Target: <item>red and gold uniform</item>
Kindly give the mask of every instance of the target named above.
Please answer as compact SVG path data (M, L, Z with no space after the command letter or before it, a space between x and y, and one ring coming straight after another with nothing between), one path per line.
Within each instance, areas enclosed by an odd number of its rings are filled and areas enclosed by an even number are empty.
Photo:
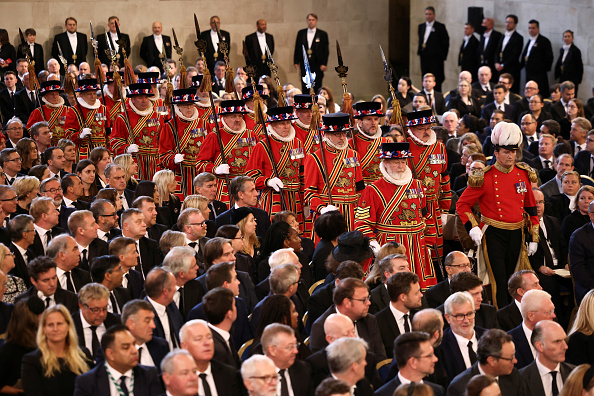
M29 130L31 126L38 122L47 121L52 134L51 141L51 146L56 146L60 139L66 138L66 120L72 109L64 104L64 99L60 97L61 104L54 105L42 98L44 104L39 108L35 108L29 118L26 127ZM40 96L43 94L40 90Z
M366 135L359 129L359 133L354 136L354 144L353 139L349 139L349 146L357 151L361 166L363 179L367 185L381 178L381 174L379 166L380 162L378 155L381 144L389 141L386 137L381 137L381 129L378 137L370 137Z
M208 104L201 102L197 102L196 105L199 113L199 117L200 117L208 133L213 132L215 125L215 116L212 108L208 102Z
M246 123L246 127L254 132L261 139L265 139L263 127L261 123L256 123L256 116L255 111L249 108L254 106L254 99L253 101L254 91L253 86L250 84L242 89L242 100L246 102L246 112L244 115L244 119ZM264 102L269 96L264 94L263 85L255 85L256 89L261 99L262 111L263 114L266 118L267 108Z
M118 114L122 112L122 100L115 101L112 94L109 89L109 84L114 84L113 76L113 72L111 71L106 73L106 79L105 84L103 88L103 94L102 98L103 104L107 109L108 117L112 126Z
M114 155L118 155L126 153L128 148L131 144L136 144L139 148L138 152L134 155L138 163L140 176L141 180L151 180L159 167L159 142L160 134L164 124L163 117L157 113L151 104L146 111L139 111L130 100L126 105L126 112L130 125L131 130L129 130L126 124L126 120L123 114L118 115L114 124L111 137L111 148ZM130 87L129 97L140 95L149 95L151 91L147 84L131 84Z
M261 197L259 201L259 207L267 212L271 217L283 210L280 196L282 192L287 209L296 214L298 223L303 223L303 207L301 199L301 193L303 184L303 163L305 156L301 141L295 138L295 133L292 127L289 137L283 139L268 125L271 149L269 149L265 136L254 148L247 165L248 175L253 178L257 189L261 191ZM271 150L277 169L279 178L283 184L281 192L277 192L267 184L269 180L275 177L271 159ZM288 114L281 114L282 120L290 120L292 115L292 108ZM277 115L277 109L288 109L285 107L271 109L271 113Z
M255 112L251 111L246 106L247 113L244 114L244 119L246 123L246 128L250 129L251 130L257 135L260 140L264 139L262 123L256 123L255 116ZM263 111L264 115L266 115L266 108L264 108Z
M296 136L302 143L306 154L310 154L320 149L318 134L314 132L310 133L309 129L309 125L305 125L297 119L293 124L296 134Z

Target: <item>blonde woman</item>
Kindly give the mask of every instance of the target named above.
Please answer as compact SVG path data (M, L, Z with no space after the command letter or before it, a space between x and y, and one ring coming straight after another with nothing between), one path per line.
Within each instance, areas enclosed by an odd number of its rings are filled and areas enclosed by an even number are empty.
M568 334L568 348L566 352L566 362L576 365L587 363L594 364L594 290L590 290L584 297L579 307L573 324Z
M126 188L135 191L138 181L135 176L138 176L138 165L134 160L131 154L122 154L115 157L113 161L114 163L119 165L125 171Z
M12 186L17 196L17 209L16 214L29 214L29 208L32 200L38 196L40 192L40 180L33 176L23 176L16 178Z
M6 289L4 293L3 297L0 301L12 304L17 296L27 290L27 286L22 278L12 275L7 275L15 266L14 255L4 244L0 243L0 270L5 274L7 274Z
M257 223L252 210L248 207L241 207L233 210L231 213L231 224L237 225L240 229L244 238L244 242L242 250L237 254L247 256L254 264L249 267L254 268L256 256L259 254L260 242L256 234L256 227Z
M46 308L41 317L37 337L37 343L38 349L23 356L21 368L23 388L25 395L60 396L73 394L75 380L77 376L88 371L90 362L88 355L79 348L77 334L70 314L66 307L60 304Z
M76 146L71 140L67 139L59 139L57 146L63 150L64 154L65 161L64 170L67 173L76 173Z
M175 178L175 173L172 171L167 169L165 170L161 170L155 173L153 177L153 181L155 184L159 193L158 207L160 208L159 213L165 225L170 227L177 222L177 219L181 210L181 203L179 198L173 193L176 191L178 184Z
M379 264L381 260L389 255L396 254L400 254L405 255L406 251L405 246L397 242L393 241L385 244L381 247L369 272L365 280L370 288L370 290L381 284L383 280L379 268L380 268Z

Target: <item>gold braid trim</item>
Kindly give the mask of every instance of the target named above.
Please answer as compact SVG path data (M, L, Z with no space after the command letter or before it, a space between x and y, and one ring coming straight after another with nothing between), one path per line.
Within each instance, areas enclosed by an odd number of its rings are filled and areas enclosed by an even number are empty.
M481 221L485 224L493 226L497 228L509 230L516 230L524 227L524 220L514 223L508 223L492 219L489 218L483 215L481 215Z
M473 213L471 212L465 212L465 214L468 218L468 219L471 223L472 227L475 227L479 225Z
M532 237L532 241L535 242L539 242L539 226L538 224L536 225L531 225L529 228L529 232Z
M528 176L531 183L536 183L538 182L538 178L536 173L534 169L527 164L523 162L519 162L515 165L519 168L528 172Z
M491 166L486 166L483 170L479 171L475 171L471 172L468 178L468 186L475 188L482 187L484 180L484 174L491 169Z

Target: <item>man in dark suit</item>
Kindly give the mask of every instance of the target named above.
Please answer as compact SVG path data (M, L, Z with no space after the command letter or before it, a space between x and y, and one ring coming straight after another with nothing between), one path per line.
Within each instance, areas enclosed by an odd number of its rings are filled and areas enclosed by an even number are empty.
M207 237L211 238L215 236L217 227L215 224L215 220L218 215L228 210L228 208L226 204L220 201L216 200L217 184L216 175L215 177L212 173L204 172L196 176L193 181L195 193L206 197L209 201L208 205L210 209L209 218L207 221Z
M112 16L108 18L108 31L95 37L98 42L98 56L102 64L111 65L111 61L106 52L111 47L108 47L108 40L110 40L109 45L114 46L117 53L117 61L120 67L124 67L124 50L127 57L131 57L130 46L130 38L128 34L122 33L120 38L117 33L116 23L119 28L120 22L118 16ZM119 45L124 41L125 46ZM118 40L122 41L118 45Z
M200 37L207 42L207 46L205 54L207 66L212 76L214 73L214 66L219 61L225 62L224 56L219 47L219 41L221 40L227 44L229 51L231 47L230 33L220 29L220 19L217 15L210 18L210 25L211 29L201 32ZM217 33L218 28L220 33L220 39ZM249 58L253 61L255 59Z
M18 90L16 84L18 79L15 72L9 71L4 74L4 81L6 88L0 91L0 105L1 125L8 127L7 122L14 116L15 112L14 96L15 96ZM16 127L17 124L13 125Z
M212 335L212 331L205 320L193 320L186 323L182 328L180 334L181 348L189 351L193 357L196 364L199 377L199 394L212 394L210 389L215 389L218 395L232 395L241 394L241 382L238 372L235 368L219 362L213 359L215 350ZM266 375L265 372L259 371L250 375ZM208 392L204 390L208 388Z
M583 62L581 52L579 48L577 48L573 42L574 34L572 30L566 30L563 34L564 45L560 49L559 57L556 63L554 71L555 79L559 81L559 82L570 81L575 84L576 92L577 93L579 84L582 82L583 72Z
M78 310L78 302L77 295L69 291L57 288L56 265L51 258L43 256L31 261L28 265L28 269L30 276L30 280L33 285L28 290L16 297L15 303L24 298L28 298L34 295L38 296L43 302L45 307L53 306L57 304L63 304L72 314Z
M119 217L114 206L110 201L103 199L95 199L90 208L96 221L98 228L98 238L108 243L115 238L121 235L121 229L117 228Z
M85 285L92 282L90 274L88 271L78 268L80 260L80 254L76 241L70 235L65 234L56 236L52 239L48 246L46 255L55 261L57 267L56 272L58 279L58 288L70 291L76 293Z
M101 284L109 290L108 312L118 316L120 315L125 304L132 299L129 291L122 287L122 282L124 273L124 269L120 264L120 258L114 255L99 256L92 262L91 269L91 274L93 281Z
M163 30L161 22L155 21L152 25L152 35L144 37L140 49L140 56L144 61L148 67L157 66L162 74L163 70L163 66L161 60L161 56L165 56L165 58L170 59L172 55L172 46L170 37L166 35L162 35L162 30Z
M518 371L514 366L516 360L514 356L515 348L511 336L498 329L490 329L481 338L478 345L477 362L457 376L450 384L447 391L447 396L456 396L465 394L466 388L468 383L474 375L485 374L497 378L502 395L511 396L522 396L526 395L525 385L523 380Z
M499 77L498 84L504 84L508 89L505 95L504 103L506 107L509 106L513 106L515 102L519 101L523 98L516 93L511 91L515 80L511 73L502 73ZM488 104L493 102L494 98L493 91L489 91L486 95L484 102L484 104ZM512 115L513 117L513 110Z
M135 341L134 337L122 323L109 328L101 339L101 347L104 352L106 364L99 364L95 368L76 378L74 395L80 396L87 395L97 396L102 395L113 395L111 391L111 380L116 382L124 394L132 392L136 395L160 395L163 391L156 368L143 366L138 363L138 351L132 345ZM133 370L133 379L125 375L129 370Z
M72 212L68 220L68 229L75 240L81 253L81 260L78 268L89 270L92 262L94 258L108 254L109 248L107 243L98 238L96 222L91 211L85 210Z
M540 93L547 98L549 94L548 73L551 69L554 57L550 40L544 36L540 35L539 24L537 20L531 19L529 23L528 29L530 37L522 53L520 60L520 67L525 68L526 76L526 81L535 81L540 89Z
M399 336L393 344L394 354L398 363L399 370L398 375L376 391L374 395L385 396L389 396L393 395L396 388L402 384L408 384L412 382L423 382L431 387L435 396L445 395L445 390L443 386L422 380L427 376L433 374L435 366L438 360L434 352L430 337L427 333L414 331Z
M512 336L516 349L516 357L517 361L515 365L518 370L530 364L535 359L535 351L533 347L530 343L531 336L535 325L542 320L552 320L556 317L555 312L555 307L549 294L542 290L529 290L523 297L520 310L523 318L522 324L507 333Z
M63 169L59 170L61 181L61 185L63 193L63 205L67 208L74 208L77 210L90 210L90 203L78 200L84 193L82 182L78 176L74 174L66 174ZM57 154L53 154L54 159Z
M436 90L441 92L441 85L445 79L444 68L444 63L447 57L449 49L449 36L445 25L439 22L435 21L435 8L431 6L425 9L425 16L426 22L418 26L418 46L417 53L420 57L421 67L422 74L432 73L435 77L436 83Z
M275 323L267 326L261 336L262 349L265 355L273 361L278 371L281 388L281 394L285 394L284 390L292 389L292 393L296 396L306 396L313 394L313 385L311 375L311 369L310 365L303 361L296 359L298 351L297 346L297 342L294 331L291 327L279 323Z
M14 255L15 266L8 274L22 278L29 288L32 284L30 280L30 274L28 270L28 263L38 256L33 249L33 244L35 237L35 231L33 223L33 217L24 214L14 217L9 223L8 229L11 242L9 248ZM10 192L14 193L12 190Z
M588 207L588 214L590 218L590 222L576 230L571 236L569 243L569 261L571 270L575 284L576 303L579 305L586 293L594 287L594 252L591 250L594 245L594 227L592 222L594 221L594 204L590 203Z
M395 254L387 256L380 261L379 266L381 285L372 290L370 299L371 303L369 310L370 313L375 314L387 307L390 303L390 297L388 293L387 283L389 278L393 275L400 272L408 272L410 267L406 255Z
M366 363L366 350L364 342L361 339L352 337L344 337L327 346L327 350L328 364L332 378L338 379L345 382L351 389L352 394L356 396L373 395L373 388L365 376L364 367Z
M495 68L496 50L502 36L502 34L494 29L494 22L493 18L485 18L482 22L482 26L486 29L481 36L477 53L479 58L479 62L480 66L488 66L490 70L489 80L494 84L497 80L498 75ZM479 70L479 80L480 78L480 68Z
M163 361L163 368L162 379L167 392L161 396L184 396L192 394L197 396L198 392L199 382L196 363L194 359L190 353L184 349L179 349L173 351L166 356Z
M303 48L305 48L308 61L312 74L315 73L314 91L318 92L321 87L325 72L327 68L329 52L329 42L327 32L317 28L318 18L316 14L310 13L306 17L308 28L300 30L297 34L295 45L293 60L295 69L300 71L300 76L306 75L303 56ZM304 82L302 82L302 92L309 92Z
M445 302L445 317L450 327L443 332L443 339L437 350L436 354L440 357L448 375L448 380L451 381L454 377L474 364L477 358L476 353L478 346L478 341L486 330L475 326L474 317L474 301L468 293L456 292L451 295Z
M527 394L532 395L559 394L569 375L575 366L565 362L565 352L567 349L566 339L567 335L563 329L558 323L544 319L535 326L531 339L531 343L536 350L537 356L534 362L520 370L520 374L524 379L526 383ZM549 375L544 374L547 370Z
M147 229L146 236L150 239L152 239L158 242L165 231L167 231L168 227L162 224L157 224L157 216L158 214L154 199L151 197L145 196L141 196L136 198L132 204L132 207L138 209L142 211Z
M29 73L26 73L23 79L23 83L24 87L15 94L13 98L14 100L14 115L22 121L23 125L27 125L29 117L35 108L39 107L39 101L37 97L35 91L30 90L29 77Z
M445 100L441 92L439 92L436 86L436 77L432 73L428 73L423 75L423 89L420 93L426 97L427 103L433 110L436 114L441 115L447 110L446 107Z
M213 336L215 352L213 359L217 361L239 369L241 365L235 344L230 332L233 325L237 317L237 309L235 305L235 299L231 290L221 287L210 290L204 297L202 306Z
M65 22L66 32L58 34L54 37L51 54L54 59L60 59L60 47L61 53L66 60L67 64L65 65L61 64L60 74L65 74L65 70L68 65L74 64L78 67L81 62L86 62L86 59L88 51L88 44L87 37L85 34L77 32L77 20L73 17L68 17Z
M551 106L551 114L553 115L553 119L558 122L566 117L569 104L569 101L575 97L576 93L576 88L574 83L570 81L563 81L560 87L561 97L559 101L555 103Z
M521 68L520 66L519 59L523 46L523 37L516 30L518 19L516 15L511 14L506 17L506 31L499 42L495 54L495 68L500 74L507 73L512 74L514 81L511 90L516 93L519 93L520 73Z
M557 195L561 193L561 177L565 171L570 170L574 170L574 159L572 155L565 153L555 159L557 173L555 177L551 180L540 186L540 189L544 195L546 201L549 201L552 196Z
M151 304L155 313L155 327L154 334L159 337L164 338L170 344L170 350L180 346L179 331L185 322L173 300L173 297L176 291L174 274L161 267L153 268L147 275L145 283L146 298Z
M42 45L35 42L36 36L36 31L32 28L27 28L24 32L27 44L30 50L32 56L32 60L34 63L35 71L37 75L44 69L45 65L44 58L44 54ZM20 45L17 50L17 59L26 59L26 55L21 50Z
M96 354L100 346L100 340L107 330L112 326L120 323L119 317L107 311L110 294L109 290L103 285L96 283L90 283L82 288L79 292L79 311L72 315L74 326L77 332L80 347L86 347L91 353L96 360Z
M491 94L494 100L489 103L485 104L481 112L481 118L486 121L490 121L492 115L495 110L499 110L504 112L504 119L513 119L513 106L505 103L505 98L508 91L507 87L503 84L496 84L493 88L492 92L489 92L490 96Z
M274 54L274 38L271 34L266 33L267 27L267 22L263 19L259 19L256 23L257 31L245 37L245 43L252 63L256 65L258 76L266 75L270 76L271 74L267 61L266 46L268 46L271 54Z
M520 310L521 302L522 298L527 291L534 289L542 289L539 282L539 279L534 271L530 270L521 270L513 273L508 282L508 290L513 299L511 303L497 311L497 318L500 325L501 329L507 332L522 324L522 316Z
M483 105L485 104L485 100L487 93L493 90L495 83L491 81L492 76L492 72L489 66L481 66L478 70L478 81L473 82L471 85L474 96L478 97Z
M145 236L147 227L144 219L144 215L141 210L133 208L127 210L122 213L122 236L132 238L136 243L136 247L139 252L139 262L136 269L144 274L145 278L151 269L161 265L162 261L162 254L158 242Z
M412 327L411 324L413 314L412 310L420 308L422 304L422 294L420 288L418 276L414 273L410 272L401 272L393 275L388 279L387 287L391 302L391 304L376 314L377 323L385 350L387 358L392 358L394 349L394 341L399 335L410 332Z
M327 345L325 337L323 325L325 320L330 314L338 312L348 316L355 323L358 335L367 342L371 351L375 353L379 362L386 359L384 346L382 342L381 337L376 318L372 315L368 314L369 300L369 293L367 285L359 279L351 278L347 278L339 283L336 287L333 296L334 305L329 308L326 312L315 321L312 327L310 342L310 347L314 352L321 349Z
M444 304L445 300L450 296L452 292L450 286L451 277L460 272L469 272L472 270L472 266L467 255L459 251L451 251L446 257L444 261L444 267L448 276L446 279L429 288L425 293L425 298L429 307L436 308Z
M206 271L205 262L205 246L209 239L210 238L206 238L206 223L203 215L197 208L185 208L180 214L177 221L177 224L179 231L185 234L186 242L194 252L199 270L202 274Z
M117 237L109 242L109 254L116 256L120 259L120 265L122 266L124 274L122 280L122 287L127 289L133 299L141 298L141 296L144 292L144 274L134 269L138 265L139 254L137 250L135 240L131 238L123 237Z
M463 41L461 45L458 57L458 65L461 69L461 71L469 71L472 76L472 80L476 81L478 78L479 59L477 54L479 46L479 41L474 35L474 27L469 23L464 24L464 34Z
M186 246L178 246L172 248L163 261L163 266L172 272L175 277L176 283L176 292L174 296L174 301L184 319L193 307L202 301L205 292L201 283L196 280L198 269L194 250Z

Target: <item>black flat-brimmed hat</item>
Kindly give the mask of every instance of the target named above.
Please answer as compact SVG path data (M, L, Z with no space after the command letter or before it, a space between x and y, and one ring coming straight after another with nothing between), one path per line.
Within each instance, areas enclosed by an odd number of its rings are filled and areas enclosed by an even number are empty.
M247 207L240 207L238 208L232 208L231 211L230 218L231 224L236 224L238 223L249 215L249 214L253 214L253 210L251 208Z
M340 235L337 240L337 246L333 249L332 254L335 259L340 262L348 260L352 260L360 263L372 257L373 253L369 243L369 238L364 236L362 232L358 231L350 231L352 232L347 232Z

